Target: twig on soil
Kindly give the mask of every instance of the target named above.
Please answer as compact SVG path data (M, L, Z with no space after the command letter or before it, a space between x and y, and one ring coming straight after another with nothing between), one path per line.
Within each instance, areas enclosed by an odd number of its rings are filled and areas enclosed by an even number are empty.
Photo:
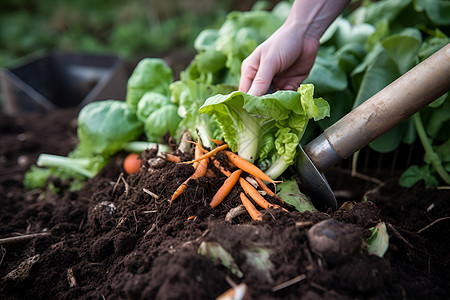
M417 233L421 234L420 233L429 228L438 222L445 220L450 219L450 217L445 217L437 219L428 225L424 227L418 231L417 232Z
M5 256L6 256L6 249L2 246L0 247L1 253L0 264L0 268L1 266L3 261Z
M124 180L123 172L121 172L113 188L112 194L113 192L114 194L118 185L120 180L121 181L122 180L124 184L125 188L125 194L126 198L128 196L129 186L125 179Z
M145 233L144 237L148 236L149 234L153 232L156 228L156 223L153 223L149 230Z
M35 238L43 237L44 236L48 236L52 234L49 232L44 232L42 233L38 233L23 235L12 237L4 238L0 239L0 245L16 244L17 243L26 242Z
M313 225L314 223L310 221L298 221L300 222L296 222L295 225L295 226L300 227L305 227Z
M123 173L121 172L114 185L112 192L114 194L121 179L122 176L123 178Z
M135 221L136 226L135 224L136 229L135 227L135 233L139 232L138 231L138 222L135 211L133 211L133 214Z
M272 287L271 291L274 292L278 291L285 288L297 283L307 278L305 274L302 274L282 283L276 285Z
M125 179L124 178L123 174L121 172L121 178L125 186L125 196L128 197L129 187L129 186Z
M333 290L329 290L324 287L323 286L318 284L314 282L311 282L310 284L311 286L324 292L327 293L328 293L332 295L339 296L341 295ZM343 296L339 297L340 298Z
M143 188L143 192L147 193L147 194L156 199L159 199L159 196L156 194L152 192L148 189L147 188Z
M69 284L70 287L76 287L77 285L77 283L73 273L73 269L72 268L68 268L67 271L67 277Z
M377 178L366 175L355 171L356 172L352 172L351 170L344 169L340 169L341 172L345 174L352 175L350 176L354 177L367 181L372 182L378 185L382 185L384 184L383 181Z
M392 232L391 233L405 243L408 247L413 248L415 247L407 241L398 231L392 224L387 224L388 229Z
M246 213L246 208L242 204L238 206L231 209L230 210L226 215L225 217L225 221L231 222L234 218Z
M78 226L78 231L82 231L81 230L84 224L85 219L83 218L80 223L79 228Z
M226 282L232 287L233 287L233 288L237 286L237 283L232 280L227 274L225 277Z

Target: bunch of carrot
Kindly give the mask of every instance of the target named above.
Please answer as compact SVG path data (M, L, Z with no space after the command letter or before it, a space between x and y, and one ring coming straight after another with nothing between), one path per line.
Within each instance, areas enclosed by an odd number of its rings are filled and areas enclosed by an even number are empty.
M199 140L195 143L194 160L180 163L192 163L195 172L181 184L173 194L171 199L171 203L186 189L187 185L190 180L197 179L206 175L209 161L212 160L214 164L227 178L212 198L210 205L213 208L219 205L226 198L238 181L245 193L240 193L240 199L253 220L262 220L262 215L249 199L248 196L259 206L265 209L272 208L279 208L279 206L268 202L258 191L254 186L241 176L243 172L247 173L253 177L263 191L273 196L277 196L272 190L268 188L264 181L276 184L276 182L269 177L261 170L253 164L240 157L236 154L228 150L228 145L221 141L211 140L218 146L210 151L204 149ZM232 172L222 166L219 161L215 159L215 155L222 150L228 159L229 163L238 169Z

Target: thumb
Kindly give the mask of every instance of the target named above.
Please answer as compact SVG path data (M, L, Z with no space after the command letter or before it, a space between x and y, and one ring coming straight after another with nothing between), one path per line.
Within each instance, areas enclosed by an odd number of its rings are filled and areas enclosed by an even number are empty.
M273 78L274 74L274 68L271 64L265 63L267 64L261 63L260 67L257 72L254 78L250 88L248 92L247 93L251 95L257 96L261 96L265 94L268 90Z

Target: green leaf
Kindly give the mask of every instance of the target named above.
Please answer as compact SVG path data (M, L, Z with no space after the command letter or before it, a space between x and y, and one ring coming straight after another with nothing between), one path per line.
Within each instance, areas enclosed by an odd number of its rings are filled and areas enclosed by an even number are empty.
M450 2L445 0L415 0L414 3L415 8L419 11L425 11L433 23L437 25L450 25Z
M150 114L156 110L160 109L162 107L171 103L170 99L168 96L155 92L146 92L139 101L138 103L136 115L143 123Z
M399 184L404 187L411 187L421 180L424 180L426 187L433 187L438 185L438 181L436 177L431 173L431 169L430 165L425 165L420 167L416 165L412 165L402 174L399 180Z
M107 157L117 152L128 142L135 139L142 134L142 124L137 118L135 114L129 110L125 102L116 100L106 100L93 102L83 107L78 116L78 132L79 143L77 147L78 155L84 157L89 157L97 155Z
M397 149L403 140L408 128L409 128L410 121L405 121L390 130L385 133L369 144L372 149L378 152L383 153L387 153Z
M331 52L324 49L320 49L315 62L308 76L304 81L304 83L309 83L314 84L316 93L320 94L338 91L341 91L347 88L347 77L345 73L339 66L339 61Z
M129 79L128 78L126 101L128 108L132 111L136 111L138 103L141 98L145 93L151 91L156 92L170 97L169 85L173 82L173 74L171 69L162 59L156 58L144 58L138 63Z
M371 235L366 241L368 246L367 250L369 254L377 255L382 258L388 249L389 245L389 237L386 226L384 222L380 222L373 227L369 229L371 231Z
M223 248L218 242L208 241L203 241L200 245L197 251L200 255L204 256L216 264L220 264L230 270L233 274L239 278L242 278L244 274L239 268L239 267L234 260L230 253Z
M410 4L412 0L386 0L372 3L366 7L366 15L365 22L372 24L376 24L382 20L386 20L391 24L399 14Z
M173 104L168 104L152 112L147 118L145 122L145 126L144 130L148 141L157 143L161 142L165 134L170 134L170 136L174 136L179 124L181 120L178 114L178 107Z
M312 203L310 199L306 195L301 192L297 183L295 180L283 180L283 182L277 184L277 195L288 205L292 207L301 212L310 211L317 211L317 210Z
M391 35L382 41L382 45L385 49L393 61L396 63L401 74L406 73L410 69L417 64L418 60L418 52L420 48L422 40L420 31L417 29L411 28L407 28L397 34Z
M397 65L386 51L379 48L377 48L381 50L374 50L376 54L368 65L366 70L363 75L353 107L355 108L381 90L396 79L401 75L397 66Z

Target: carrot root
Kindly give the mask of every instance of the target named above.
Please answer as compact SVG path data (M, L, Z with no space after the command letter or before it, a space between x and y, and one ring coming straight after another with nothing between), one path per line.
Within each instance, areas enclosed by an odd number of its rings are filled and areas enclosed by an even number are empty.
M179 186L172 196L171 201L171 203L185 190L188 182L192 179L197 179L206 175L207 167L209 160L210 159L205 159L200 162L200 163L194 173Z
M167 153L166 152L163 156L165 160L176 163L180 163L181 161L180 157L172 154Z
M261 221L262 219L262 215L245 195L246 194L242 193L240 194L240 198L242 202L252 219L256 221Z
M210 157L216 154L216 153L225 149L229 147L228 146L227 144L223 144L223 145L217 147L203 155L198 158L191 161L183 162L186 163L194 163Z
M226 197L230 192L237 182L240 177L242 170L238 169L232 173L231 174L224 182L223 184L215 194L210 204L211 207L214 208L220 204Z
M255 176L253 178L256 180L260 188L268 194L272 196L274 196L278 198L283 204L285 202L277 195L268 187L267 186L261 179Z
M247 182L244 178L240 177L239 182L241 186L245 192L247 194L261 207L265 209L272 208L276 208L280 207L278 205L274 205L270 203L266 200L264 198L251 184Z
M241 157L230 151L224 151L228 158L235 166L252 175L266 181L276 184L277 183L273 180L260 169L253 164L249 162Z

